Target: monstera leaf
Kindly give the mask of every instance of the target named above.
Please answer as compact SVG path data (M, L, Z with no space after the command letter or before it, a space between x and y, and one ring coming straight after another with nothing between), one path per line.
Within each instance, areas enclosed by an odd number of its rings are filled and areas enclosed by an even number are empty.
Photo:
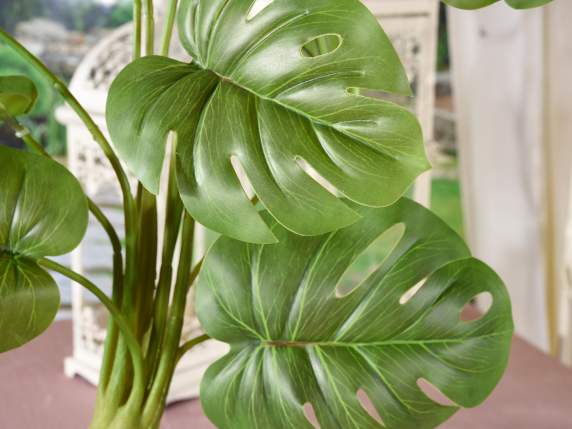
M482 402L497 383L506 367L513 327L509 298L502 282L490 268L470 256L461 239L432 213L404 198L391 207L378 209L353 207L364 218L350 227L318 237L300 237L275 224L272 231L280 240L279 244L269 245L246 244L226 237L220 238L209 252L198 281L196 309L203 327L210 336L231 345L231 351L208 369L202 384L201 396L206 414L220 429L285 428L313 428L303 409L310 403L322 428L433 428L448 418L460 407L472 407ZM402 231L370 276L350 290L340 291L336 286L352 262L370 248L373 241L398 226ZM489 292L494 302L483 318L468 321L461 318L461 311L475 296ZM422 379L433 385L458 406L448 406L432 401L417 384ZM360 389L367 394L379 416L364 407L356 394Z
M246 195L237 172L242 170L259 199L274 218L288 229L303 235L317 235L352 224L359 218L358 212L326 189L328 183L350 200L366 206L386 206L396 201L418 175L429 167L419 125L410 112L392 103L359 95L356 89L363 88L410 95L410 88L403 68L388 38L368 10L357 0L275 0L262 9L266 2L250 0L182 0L179 13L180 39L194 61L188 64L161 57L147 57L136 61L123 70L111 87L107 108L107 122L115 146L120 156L150 191L158 192L167 138L170 131L177 134L178 182L186 209L201 223L224 234L243 241L267 243L277 240Z
M70 251L81 241L87 227L87 201L76 179L62 166L46 158L0 146L0 225L0 353L15 348L33 339L47 328L54 318L59 306L59 293L55 282L47 272L36 264L35 260L40 257L61 255Z
M21 76L0 76L0 121L7 116L15 117L29 112L35 103L37 96L37 91L33 82L28 78Z
M499 1L500 0L442 0L447 4L451 6L463 9L477 9L485 7L490 5ZM537 7L545 5L553 1L551 0L506 0L506 3L510 6L516 9L524 9Z

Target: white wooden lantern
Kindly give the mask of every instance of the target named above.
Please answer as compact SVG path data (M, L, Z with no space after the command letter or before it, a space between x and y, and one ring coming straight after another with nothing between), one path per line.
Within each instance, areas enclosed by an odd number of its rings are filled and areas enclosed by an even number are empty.
M431 140L433 132L435 67L436 63L437 17L438 0L364 0L365 4L371 9L395 44L415 89L414 109L419 116L426 139ZM101 204L118 229L122 230L122 218L120 210L120 195L113 171L89 133L71 109L62 106L57 113L58 120L67 127L68 143L68 164L70 169L78 178L88 196ZM71 90L94 118L97 124L106 132L104 114L106 96L112 81L122 68L131 61L131 42L132 24L120 28L99 43L86 57L76 72L71 84ZM95 384L98 380L107 323L105 310L75 283L72 287L73 329L74 342L73 355L65 359L65 373L70 377L78 375ZM200 380L208 365L225 353L226 346L213 340L196 347L184 357L177 368L168 398L168 402L198 397ZM103 268L110 271L111 249L105 242L105 237L96 224L91 223L84 243L72 255L72 269L92 278L98 278L98 284L110 290L110 278L100 274ZM425 174L416 185L415 199L429 206L431 181L430 174ZM183 337L186 340L199 334L199 326L193 312L192 297L190 297ZM197 232L199 244L204 234L202 230ZM159 219L164 219L164 210L160 210Z

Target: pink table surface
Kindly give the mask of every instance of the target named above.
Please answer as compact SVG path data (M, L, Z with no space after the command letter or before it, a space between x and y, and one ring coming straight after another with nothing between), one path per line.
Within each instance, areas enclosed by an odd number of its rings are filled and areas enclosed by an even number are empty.
M42 336L20 349L0 355L0 429L80 429L88 427L95 396L95 388L78 378L71 380L63 375L63 358L71 354L71 322L57 322ZM572 372L518 338L514 342L509 368L502 382L490 398L480 408L460 411L442 429L572 429ZM169 407L162 424L161 429L210 429L215 427L203 415L199 401L186 401Z

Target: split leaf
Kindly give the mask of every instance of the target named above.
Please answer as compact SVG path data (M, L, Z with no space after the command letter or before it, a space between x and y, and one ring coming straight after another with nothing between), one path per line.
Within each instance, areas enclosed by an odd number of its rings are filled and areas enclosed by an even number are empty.
M230 344L232 351L208 369L200 389L205 413L219 429L286 428L314 428L305 413L305 405L311 404L322 428L376 428L415 429L436 427L462 407L476 407L491 393L506 368L513 329L509 296L501 280L488 266L470 256L460 237L428 210L404 198L391 207L381 209L354 207L363 218L350 227L318 237L299 237L274 223L273 232L281 242L273 245L253 245L222 237L214 245L208 254L198 281L196 309L203 328L211 337ZM335 292L345 271L384 233L392 230L402 233L400 240L384 240L388 247L372 273L343 296ZM487 313L476 320L466 321L460 317L463 309L474 297L489 292L493 302ZM434 401L422 391L421 381L427 381L456 405L444 405ZM375 410L364 408L358 396L358 390L366 394Z
M358 212L339 198L339 194L361 205L387 206L399 199L418 175L429 168L419 124L411 112L391 102L357 95L356 87L401 94L411 94L405 72L390 41L368 9L357 0L276 0L256 9L253 0L182 0L179 13L180 39L194 60L190 65L162 57L148 57L137 60L122 71L111 87L107 110L107 121L114 145L125 163L151 192L158 192L167 136L171 132L177 133L178 181L185 207L197 221L223 234L246 242L269 243L276 239L247 196L238 174L241 170L261 202L274 218L288 229L302 235L318 235L352 224L359 218Z

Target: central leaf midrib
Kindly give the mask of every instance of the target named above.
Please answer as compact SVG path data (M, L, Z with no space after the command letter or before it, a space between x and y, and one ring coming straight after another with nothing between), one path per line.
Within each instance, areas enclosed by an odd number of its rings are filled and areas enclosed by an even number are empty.
M277 340L266 340L260 341L260 345L264 347L281 348L305 348L309 347L332 348L356 348L367 347L390 346L417 345L461 343L471 340L483 339L492 337L501 336L512 333L512 331L508 330L489 334L476 336L439 339L421 340L392 340L368 342L358 342L354 343L350 342L320 341Z

